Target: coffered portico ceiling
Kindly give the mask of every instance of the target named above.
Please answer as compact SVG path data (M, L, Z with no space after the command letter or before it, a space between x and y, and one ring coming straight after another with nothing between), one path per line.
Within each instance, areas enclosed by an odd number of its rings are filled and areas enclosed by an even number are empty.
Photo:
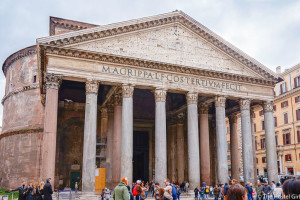
M44 72L51 68L59 69L59 63L64 63L66 57L70 58L70 64L75 66L74 62L81 61L103 63L108 64L105 69L107 73L109 65L112 72L122 70L122 68L115 69L114 65L118 66L122 65L143 68L151 71L152 70L162 70L167 72L189 74L202 77L209 77L214 79L227 80L265 86L269 87L273 87L279 78L275 73L254 59L250 57L181 11L174 11L174 12L117 23L97 27L68 33L60 35L51 36L37 39L40 77L42 78Z

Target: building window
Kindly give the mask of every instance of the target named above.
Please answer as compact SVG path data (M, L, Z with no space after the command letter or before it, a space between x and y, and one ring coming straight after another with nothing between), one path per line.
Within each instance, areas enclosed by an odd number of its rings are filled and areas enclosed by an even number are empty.
M261 125L262 129L260 130L265 130L264 123L264 119L262 122L261 120Z
M291 154L286 154L285 157L285 161L289 161L288 162L292 161L292 157Z
M275 136L276 146L278 146L278 135L276 134Z
M287 112L283 114L284 124L288 124L288 113Z
M228 151L230 151L230 143L228 143Z
M280 90L281 94L288 92L287 91L286 87L286 83L285 82L280 85Z
M231 159L230 155L227 156L228 161L232 160Z
M259 111L259 116L260 116L264 115L264 111L262 110Z
M265 149L265 138L262 138L261 141L261 149Z
M291 167L287 167L287 174L290 175L294 175L294 169Z
M274 126L277 127L277 117L274 117Z
M291 144L291 139L289 131L288 133L283 134L283 145L287 145Z
M297 109L296 112L296 117L297 121L300 120L300 109Z
M294 79L294 88L296 88L300 86L300 76L296 77Z
M229 126L227 126L227 134L229 134Z
M276 111L276 105L274 105L273 108L274 111Z
M267 161L266 157L262 157L262 163L266 163Z
M257 152L257 137L255 137L255 149Z
M254 123L254 132L256 132L256 123Z
M258 163L258 158L256 158L256 163Z
M300 142L300 130L298 128L297 133L297 140L299 144Z
M289 107L288 106L288 101L283 101L281 104L281 108Z
M299 103L300 101L300 96L296 96L298 97L295 97L295 103Z

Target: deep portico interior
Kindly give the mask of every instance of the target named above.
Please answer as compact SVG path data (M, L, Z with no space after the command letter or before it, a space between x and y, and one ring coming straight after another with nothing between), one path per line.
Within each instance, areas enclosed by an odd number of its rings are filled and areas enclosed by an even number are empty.
M7 187L17 185L20 177L31 177L35 181L49 177L53 177L55 187L74 186L74 182L80 178L83 192L95 192L95 168L106 168L106 186L113 187L124 175L130 182L137 179L154 180L162 184L165 178L169 177L173 181L188 181L192 189L204 182L210 184L228 182L229 174L227 160L226 119L230 122L231 178L239 179L240 174L237 127L241 126L243 155L243 174L245 181L255 182L255 161L253 155L253 126L251 112L251 107L258 104L264 106L268 174L269 180L278 180L277 162L273 115L273 87L280 79L276 74L181 11L174 12L107 25L100 26L50 17L50 36L37 39L37 45L19 51L8 58L3 65L3 71L7 79L5 96L2 101L4 106L3 129L0 139L0 159L6 161L0 173L3 182ZM35 171L34 175L27 175L20 171L13 172L14 166L20 161L29 167L33 161ZM14 107L22 111L10 114L6 111ZM236 119L238 113L242 117L239 125ZM10 149L10 144L17 141L19 144ZM14 159L5 159L9 155L14 155ZM20 123L19 119L24 119L27 123ZM26 100L19 100L22 95ZM21 150L25 145L26 151Z

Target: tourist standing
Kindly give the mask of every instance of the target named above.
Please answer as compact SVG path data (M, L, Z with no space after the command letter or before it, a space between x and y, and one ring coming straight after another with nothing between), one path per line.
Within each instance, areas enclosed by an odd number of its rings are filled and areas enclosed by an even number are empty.
M256 188L254 189L256 189L256 193L257 195L256 200L263 200L263 186L262 186L260 181L258 181L257 184Z
M171 192L173 199L173 200L177 200L177 192L176 187L172 184L171 183L169 179L166 179L165 182L166 187L167 186L171 186L172 188L172 194Z
M36 200L43 200L43 196L44 182L43 181L41 182L40 183L36 189Z
M269 200L270 194L272 190L270 186L269 186L267 182L264 182L263 191L263 195L265 200Z
M199 199L198 198L199 190L197 186L194 190L195 196L195 200Z
M43 191L44 195L44 200L52 200L52 196L53 192L51 182L51 178L48 178L46 181L46 185L45 183Z
M104 192L105 196L105 199L108 200L110 199L110 194L111 196L110 191L108 188L105 188L105 194Z
M186 193L190 192L189 191L189 183L187 181L185 184Z
M224 186L225 185L221 184L220 189L220 195L219 195L221 200L224 200Z
M130 196L128 190L128 188L126 187L128 183L127 184L127 179L128 178L124 177L120 180L122 181L115 187L113 197L114 200L129 200Z
M218 186L219 185L215 185L214 189L213 190L214 199L217 200L218 200L220 194L220 190Z
M280 183L277 183L275 189L274 187L273 194L274 200L278 200L282 199L282 188L279 186L281 186Z
M141 200L141 195L142 191L141 184L142 183L141 180L137 180L135 185L133 189L133 196L135 196L135 200Z
M163 190L165 190L164 195L164 199L167 200L173 200L172 191L173 189L171 185L169 185Z
M247 191L247 196L248 200L253 200L252 193L253 192L252 187L251 188L250 182L247 182L246 186L245 187Z
M247 192L243 186L237 183L233 185L228 189L227 194L225 197L225 200L246 200L247 198Z
M291 199L300 199L300 180L298 179L292 179L285 181L282 187L283 193L283 198L284 200Z
M129 200L134 200L134 197L130 189L130 186L129 185L125 186L127 187L129 194L130 198L129 196Z
M23 181L20 187L19 187L15 189L10 189L10 191L18 191L19 193L19 195L18 200L25 200L26 198L26 194L27 188L26 183L27 182Z

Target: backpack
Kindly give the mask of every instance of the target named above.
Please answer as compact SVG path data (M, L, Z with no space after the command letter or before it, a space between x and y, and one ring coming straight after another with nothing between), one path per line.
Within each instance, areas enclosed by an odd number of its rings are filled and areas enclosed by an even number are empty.
M204 193L204 189L201 189L200 194L203 195Z
M206 192L207 193L209 193L209 189L207 187Z
M138 194L136 187L137 186L135 186L132 193L134 195L132 196L137 196Z

